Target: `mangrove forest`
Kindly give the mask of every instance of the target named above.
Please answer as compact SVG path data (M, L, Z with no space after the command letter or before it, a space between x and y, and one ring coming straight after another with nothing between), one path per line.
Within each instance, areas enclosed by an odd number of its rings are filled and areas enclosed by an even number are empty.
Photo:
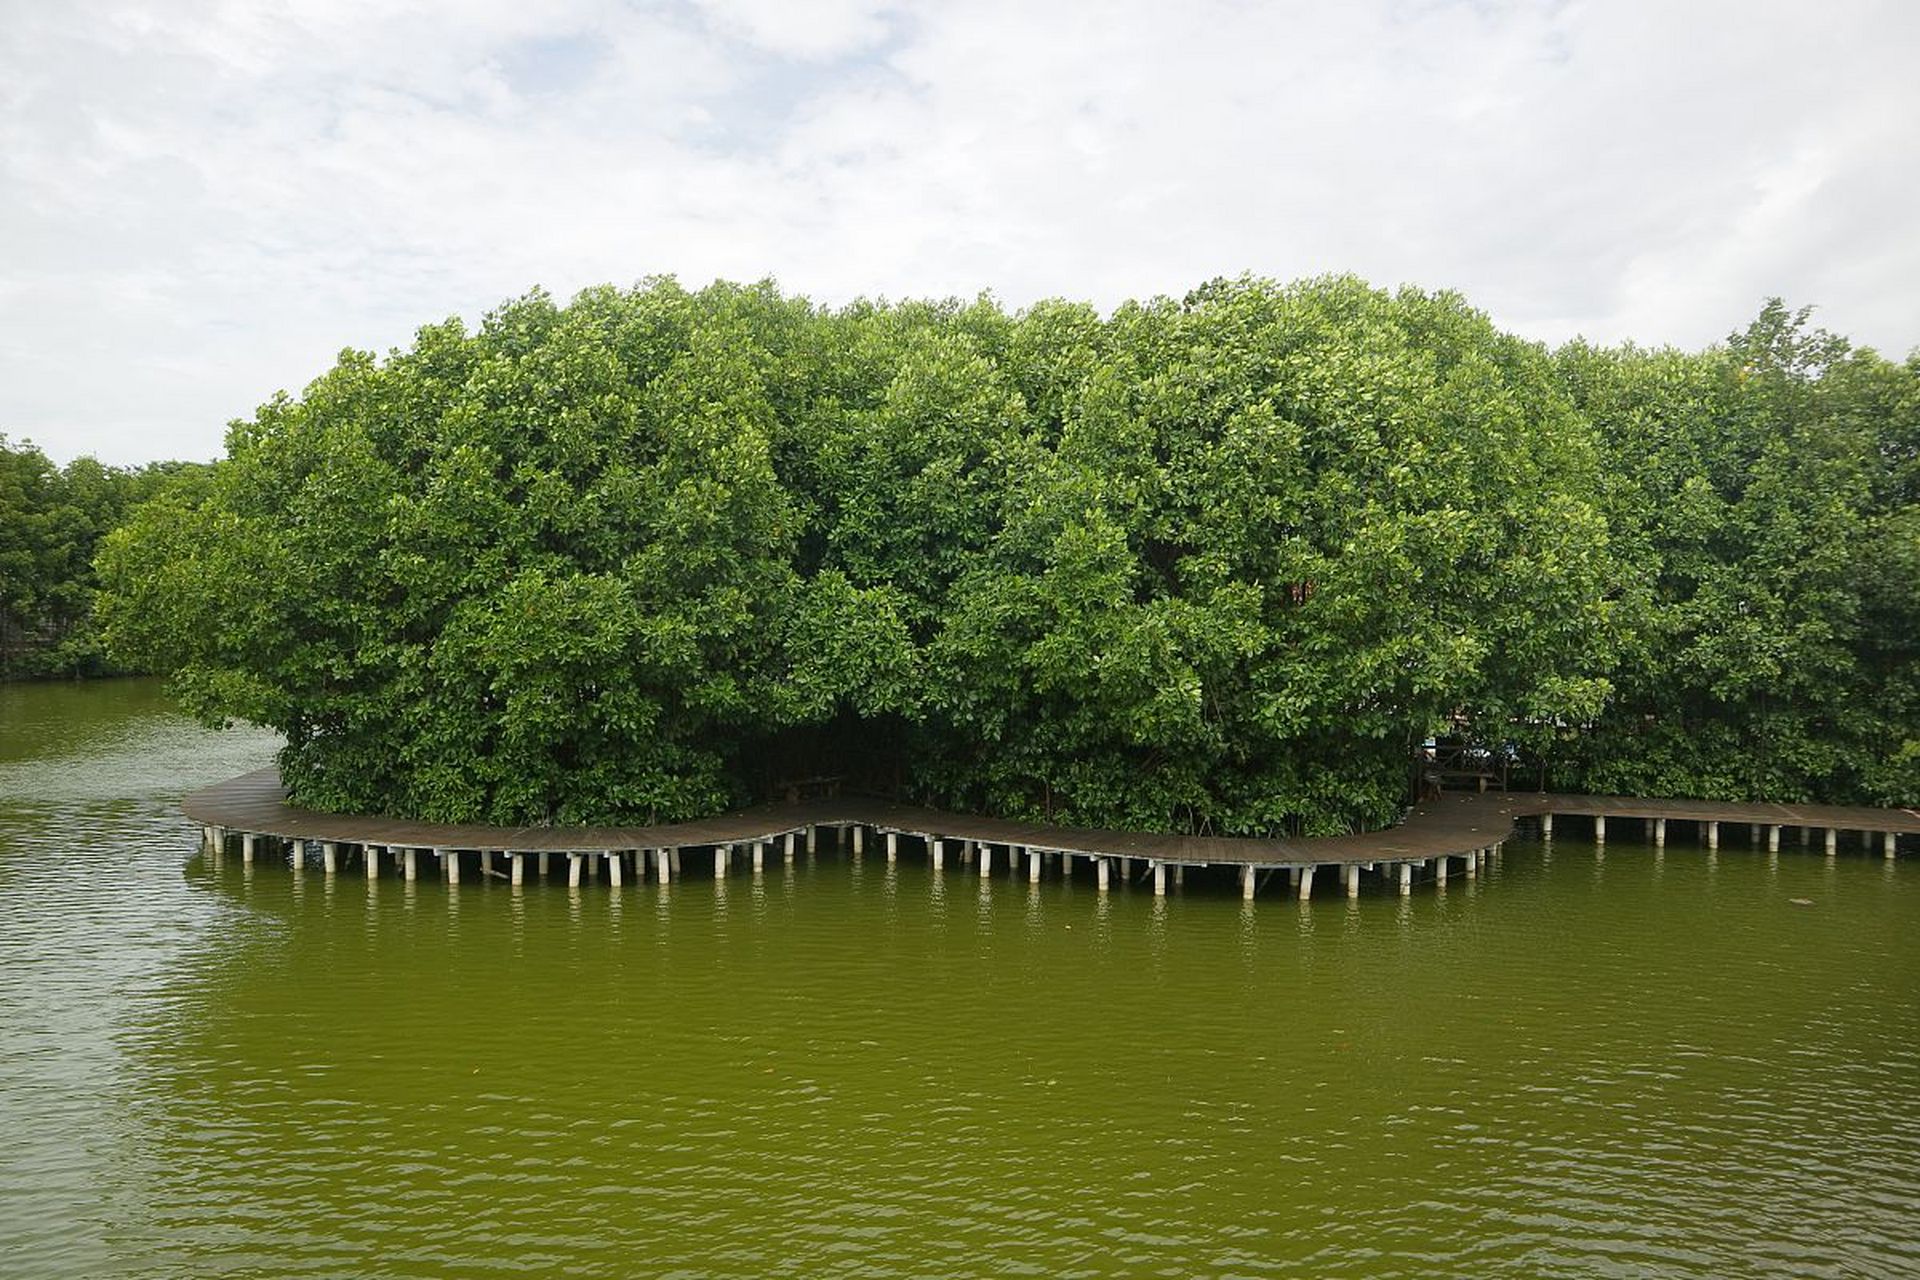
M1410 796L1411 762L1429 742L1466 744L1474 758L1556 789L1706 798L1913 804L1920 790L1920 365L1857 349L1778 302L1706 351L1539 344L1504 333L1460 297L1331 277L1286 285L1242 277L1110 310L1049 301L1013 313L990 300L817 305L766 284L588 289L563 306L539 291L501 306L479 325L433 324L388 356L350 350L298 397L279 395L229 431L227 456L194 484L161 489L100 546L98 624L121 663L169 673L182 704L211 724L243 718L285 733L280 769L293 801L318 809L519 825L668 821L825 786L864 789L951 809L1132 829L1225 834L1326 833L1390 823Z

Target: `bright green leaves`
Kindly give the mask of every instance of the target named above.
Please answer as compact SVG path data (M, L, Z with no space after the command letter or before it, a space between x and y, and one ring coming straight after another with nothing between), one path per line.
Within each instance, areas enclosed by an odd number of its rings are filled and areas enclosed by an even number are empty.
M1386 293L1344 276L1283 287L1241 278L1100 315L1064 302L1009 315L988 300L817 308L764 284L588 290L564 307L537 291L494 312L474 334L449 321L383 360L350 351L298 400L280 397L235 430L214 480L147 508L103 553L104 617L122 650L169 668L196 711L261 720L288 731L283 768L297 799L324 806L530 823L692 817L817 776L887 787L915 799L1078 823L1217 832L1334 831L1389 821L1405 796L1409 749L1446 724L1563 760L1589 784L1675 793L1912 797L1920 692L1915 663L1920 368L1850 353L1775 307L1729 348L1697 356L1572 346L1549 358L1448 294Z
M1902 488L1903 440L1910 441L1917 370L1856 352L1775 302L1726 346L1698 354L1571 347L1556 357L1605 454L1608 527L1620 567L1614 599L1624 643L1609 675L1615 693L1564 746L1564 784L1714 797L1909 802L1919 796L1897 762L1904 743L1915 737L1916 593L1920 567L1881 538L1907 521L1914 495Z

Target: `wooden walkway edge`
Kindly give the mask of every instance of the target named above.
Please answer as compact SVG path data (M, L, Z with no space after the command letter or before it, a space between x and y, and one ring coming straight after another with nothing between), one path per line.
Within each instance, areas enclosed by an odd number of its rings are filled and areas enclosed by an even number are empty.
M1256 871L1287 870L1291 886L1320 866L1342 871L1352 894L1359 869L1424 867L1432 859L1443 883L1447 858L1467 859L1469 876L1522 818L1535 818L1550 839L1555 815L1591 819L1594 838L1604 843L1608 819L1641 820L1654 843L1664 846L1668 821L1691 824L1703 843L1717 849L1720 824L1748 824L1756 844L1764 828L1769 848L1778 850L1782 828L1821 833L1830 854L1843 832L1856 832L1869 848L1877 837L1890 858L1900 836L1920 836L1920 812L1908 809L1723 802L1518 792L1457 793L1417 806L1399 826L1374 832L1319 838L1200 837L1075 828L949 813L856 796L760 806L691 822L645 826L513 828L480 824L439 824L317 812L289 805L277 771L268 767L189 794L181 807L218 848L229 832L241 835L250 858L255 837L321 843L332 869L336 846L430 852L467 851L480 855L482 870L492 870L492 855L562 855L577 860L632 854L635 873L645 875L645 852L707 847L716 850L715 874L725 874L722 859L741 847L751 847L757 867L765 849L781 842L790 858L796 837L805 836L810 851L817 828L851 828L857 852L866 829L882 835L891 858L901 836L922 842L939 868L947 841L958 844L964 862L978 846L990 869L993 846L1006 846L1010 863L1024 851L1037 880L1041 856L1091 859L1104 885L1109 862L1142 859L1153 872L1156 889L1164 890L1165 869L1225 865L1240 868L1250 897ZM1411 875L1398 875L1404 892Z

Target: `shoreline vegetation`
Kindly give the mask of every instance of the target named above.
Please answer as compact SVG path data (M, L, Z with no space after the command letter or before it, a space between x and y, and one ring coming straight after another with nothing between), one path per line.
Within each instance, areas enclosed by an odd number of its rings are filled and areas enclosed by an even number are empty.
M100 545L98 621L120 662L169 673L185 707L208 722L249 719L287 734L279 768L296 804L433 821L570 825L683 820L810 788L844 786L959 811L1087 826L1217 835L1327 834L1386 825L1407 799L1410 759L1428 738L1458 739L1563 791L1880 805L1920 800L1920 364L1856 350L1775 301L1725 343L1700 352L1542 345L1503 334L1459 297L1333 277L1285 285L1244 277L1111 311L1052 301L1011 314L989 300L816 306L767 284L587 289L564 307L538 291L500 307L473 332L449 320L384 358L351 350L298 398L281 395L229 432L227 458L196 483L158 492Z
M85 678L143 673L115 662L105 651L93 607L98 587L94 561L100 539L126 522L137 507L165 493L190 501L204 495L212 465L167 460L134 467L111 467L85 456L58 467L30 441L12 441L0 433L0 681Z

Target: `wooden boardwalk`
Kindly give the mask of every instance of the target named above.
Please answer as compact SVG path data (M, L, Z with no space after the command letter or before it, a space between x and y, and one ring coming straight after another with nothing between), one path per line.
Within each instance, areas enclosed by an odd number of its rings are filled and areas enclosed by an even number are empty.
M966 866L978 855L983 876L993 871L995 848L1005 849L1004 869L1016 872L1023 856L1032 880L1049 861L1071 875L1076 858L1086 862L1103 888L1113 872L1151 874L1156 891L1165 892L1169 868L1178 883L1187 868L1225 865L1238 869L1243 892L1252 897L1262 872L1287 874L1289 889L1308 896L1317 870L1333 870L1355 895L1363 870L1408 890L1414 879L1445 881L1451 859L1473 876L1522 819L1535 819L1550 839L1555 816L1577 817L1604 843L1608 820L1638 820L1653 843L1664 847L1669 822L1683 823L1708 848L1718 848L1721 824L1747 827L1751 839L1777 851L1783 830L1798 830L1806 843L1817 832L1827 853L1835 853L1844 837L1894 857L1900 836L1920 837L1920 812L1877 808L1717 802L1516 792L1455 793L1415 807L1401 825L1377 832L1320 838L1195 837L1066 827L950 813L855 796L756 807L691 822L645 826L527 827L426 823L309 811L288 804L277 771L268 767L190 794L181 805L218 852L236 835L249 862L259 839L318 843L328 871L357 852L369 874L378 874L381 850L411 879L421 855L436 858L448 879L457 881L463 856L471 854L482 872L522 880L528 856L544 876L552 854L567 858L572 884L586 871L620 884L624 871L666 879L679 870L681 850L709 850L717 877L744 851L757 867L771 850L791 860L800 841L812 852L820 829L848 830L856 854L869 830L882 839L889 859L899 856L902 838L941 869L949 845ZM496 855L510 860L511 873L495 872Z

